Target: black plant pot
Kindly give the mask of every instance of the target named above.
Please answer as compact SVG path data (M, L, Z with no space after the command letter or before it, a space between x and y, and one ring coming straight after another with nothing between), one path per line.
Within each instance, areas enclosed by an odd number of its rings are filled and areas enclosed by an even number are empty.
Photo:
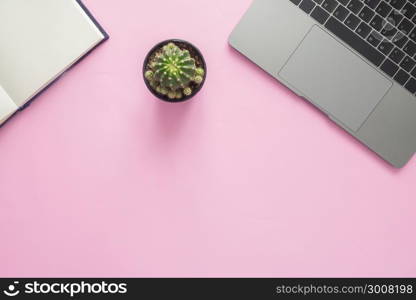
M189 100L199 93L204 85L206 78L207 74L207 70L206 63L202 54L199 49L192 44L186 41L178 39L171 39L159 43L151 49L144 60L142 72L144 81L146 85L149 90L153 95L161 100L168 102L173 103L183 102ZM205 71L204 77L202 83L194 87L193 92L191 95L183 97L179 99L171 99L167 96L159 93L151 86L149 82L145 77L145 73L148 67L149 62L155 53L170 42L175 43L179 48L188 50L193 58L195 58L196 66L204 69Z

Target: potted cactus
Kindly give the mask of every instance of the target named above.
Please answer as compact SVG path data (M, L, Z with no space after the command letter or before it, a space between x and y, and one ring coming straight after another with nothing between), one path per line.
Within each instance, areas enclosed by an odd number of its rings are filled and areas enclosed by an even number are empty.
M200 51L194 46L186 41L178 40L168 40L158 44L148 53L143 66L143 76L147 87L155 96L162 100L170 102L181 102L190 99L200 91L204 84L206 76L206 65L203 57Z

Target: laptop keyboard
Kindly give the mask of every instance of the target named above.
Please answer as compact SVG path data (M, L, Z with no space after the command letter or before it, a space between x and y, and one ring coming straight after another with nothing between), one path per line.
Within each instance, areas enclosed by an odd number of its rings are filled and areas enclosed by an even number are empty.
M289 0L360 54L394 80L408 90L411 94L416 94L416 0Z

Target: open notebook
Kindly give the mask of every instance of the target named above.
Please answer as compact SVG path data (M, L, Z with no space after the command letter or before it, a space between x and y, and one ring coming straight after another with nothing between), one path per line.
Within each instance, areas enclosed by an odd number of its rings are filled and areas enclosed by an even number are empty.
M11 116L16 112L26 107L30 101L46 88L62 74L109 37L79 0L0 0L0 126Z

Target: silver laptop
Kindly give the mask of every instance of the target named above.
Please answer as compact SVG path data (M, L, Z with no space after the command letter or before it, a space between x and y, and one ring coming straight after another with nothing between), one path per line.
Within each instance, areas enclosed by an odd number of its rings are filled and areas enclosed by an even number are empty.
M416 0L255 0L250 8L230 36L230 44L236 49L301 97L309 101L325 113L331 119L395 167L403 167L411 158L416 150Z

